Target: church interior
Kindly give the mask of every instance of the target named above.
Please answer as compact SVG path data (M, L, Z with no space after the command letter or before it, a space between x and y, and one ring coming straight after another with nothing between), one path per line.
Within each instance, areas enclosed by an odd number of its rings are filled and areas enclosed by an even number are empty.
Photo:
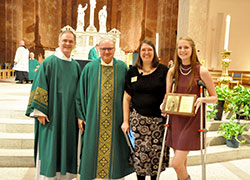
M222 57L220 53L224 51L224 47L226 28L226 16L228 15L232 18L229 25L228 50L232 52L229 58L231 61L228 69L231 76L233 72L248 74L250 65L249 56L249 34L250 25L248 16L250 3L248 0L242 0L240 4L232 0L207 0L203 1L197 0L145 0L141 1L125 0L98 0L95 10L94 19L94 25L99 30L98 13L105 4L107 7L107 19L106 26L108 31L114 28L120 31L120 47L126 54L136 52L139 44L144 39L149 39L158 44L158 55L161 59L161 63L166 64L173 58L177 39L182 36L190 36L196 43L199 58L205 66L212 71L215 77L221 73L221 63ZM45 50L54 51L58 46L58 42L57 35L64 26L69 25L76 30L77 22L77 8L79 4L85 5L90 2L87 0L76 0L72 1L62 0L55 0L51 1L45 0L11 0L13 1L2 0L0 6L0 28L1 32L0 51L0 56L1 70L5 63L13 64L14 56L20 40L24 40L26 45L29 50L35 53L35 57L41 63L45 57ZM89 24L90 12L90 7L85 10L85 31Z
M119 48L124 52L124 59L129 59L129 54L137 53L140 42L145 39L149 39L156 45L159 58L161 63L167 65L169 61L173 59L177 40L184 35L192 38L196 44L197 54L202 65L208 69L214 81L214 86L221 86L226 85L230 88L239 85L250 88L250 17L250 0L232 0L96 0L96 7L94 13L94 26L99 30L98 12L106 5L107 9L107 16L106 27L108 32L115 28L120 32ZM9 173L17 173L16 180L22 180L29 179L34 176L33 147L33 129L34 124L30 122L30 118L24 116L29 94L31 84L21 85L6 83L10 78L13 82L14 71L12 68L16 51L20 40L24 40L26 46L30 52L34 52L36 58L41 64L46 57L46 51L55 51L58 46L58 35L63 27L68 25L77 30L78 5L89 5L85 11L84 32L90 24L90 0L0 0L0 105L0 173L7 177L3 180L8 180ZM220 164L221 168L225 168L225 173L216 166L209 166L209 180L226 179L231 180L250 179L249 169L250 133L250 123L247 119L248 128L245 136L248 140L248 144L237 150L225 150L224 139L216 133L218 127L220 123L216 122L209 122L210 134L208 138L210 144L208 164L243 159L241 169L231 164L226 165ZM197 180L201 179L199 155L198 153L190 154L188 163ZM163 177L169 177L176 178L172 170L163 173ZM10 134L15 134L21 137L21 142ZM131 180L136 177L132 175L124 180ZM14 129L24 128L24 124L26 129L15 131ZM13 119L12 123L8 122Z
M249 24L248 13L249 1L244 0L239 4L232 0L207 0L203 1L197 0L151 0L137 1L129 0L125 1L119 0L99 0L96 5L94 23L95 27L99 30L98 13L105 4L107 7L107 32L114 28L118 29L121 33L120 47L126 53L136 51L140 41L144 39L149 39L156 43L156 33L159 33L159 56L165 65L173 56L177 38L183 36L189 36L195 40L199 54L199 58L204 60L207 67L212 69L219 70L221 57L220 54L223 50L227 14L231 16L229 39L229 50L233 52L230 57L232 61L228 70L246 71L250 68L248 52L249 50L248 40ZM0 5L1 40L0 59L0 63L12 63L14 58L15 51L18 47L18 43L22 38L29 50L35 52L36 59L43 60L45 50L54 50L58 45L57 35L62 27L69 25L76 30L77 18L77 10L78 4L86 5L90 2L87 0L76 0L72 1L60 0L46 1L48 0L13 0L11 1L3 0ZM89 7L85 12L85 30L89 23Z

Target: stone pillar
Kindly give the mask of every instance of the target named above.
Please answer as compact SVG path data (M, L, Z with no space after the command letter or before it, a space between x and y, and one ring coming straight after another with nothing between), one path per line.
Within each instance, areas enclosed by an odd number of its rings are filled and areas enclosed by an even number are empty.
M157 31L159 34L159 56L161 60L161 63L168 65L167 64L170 59L173 59L176 45L176 32L177 28L178 10L178 0L158 0L158 8L157 27Z
M35 28L35 15L36 17L35 11L35 0L23 0L23 39L25 42L26 47L31 51L34 52L35 44L35 32L34 34Z
M108 33L112 28L111 23L112 15L111 11L112 13L113 1L111 0L107 0L107 5L106 3L107 11L107 18L106 27ZM99 28L100 30L100 27Z
M206 55L206 51L207 49L206 45L207 39L208 19L209 1L210 0L202 0L204 1L196 0L179 0L179 15L177 16L181 17L178 21L178 38L182 36L187 36L191 37L194 41L196 45L196 49L200 51L198 53L199 59L204 59Z
M4 63L6 58L6 32L7 34L6 29L7 31L6 26L6 16L5 1L4 3L0 3L0 17L3 17L1 18L0 19L0 25L1 29L0 38L0 64ZM1 66L0 68L2 68Z
M6 0L5 3L5 16L4 14L5 25L0 27L2 30L4 27L5 34L5 38L3 38L5 42L4 51L4 62L9 63L13 63L16 49L18 48L18 43L22 38L23 40L23 34L17 29L21 29L22 31L23 25L22 19L23 15L22 0L21 1L15 0Z
M13 51L13 42L14 44L13 37L13 28L14 24L13 13L13 1L7 1L6 4L5 9L6 7L5 18L6 21L5 26L5 32L5 62L10 61L8 60L13 59L13 55L12 49Z
M121 6L120 5L122 0L117 0L117 8L116 19L115 23L118 30L120 31L121 27Z
M4 1L0 3L0 31L2 32L0 35L0 62L3 63L13 63L16 50L18 47L19 41L23 39L23 0L2 0Z
M156 33L157 29L157 17L158 1L160 0L146 0L145 9L145 16L144 14L145 20L145 38L148 39L152 40L154 43L155 44Z
M75 30L77 26L77 10L78 6L77 1L71 1L71 8L70 13L71 11L70 19L71 17L71 23L72 23L71 25ZM86 22L87 24L86 19L86 13L87 9L85 12L85 26L83 27L87 27Z
M132 1L120 0L122 1L121 6L121 21L120 26L121 24L120 31L122 35L121 38L121 46L124 51L129 52L133 51L137 49L142 35L143 27L143 15L142 10L144 6L144 2L142 1Z
M67 14L68 16L68 11L67 4L71 2L71 1L66 0L62 0L62 7L61 5L62 10L61 17L62 21L61 19L62 25L63 28L65 26L69 24L67 24L68 19Z

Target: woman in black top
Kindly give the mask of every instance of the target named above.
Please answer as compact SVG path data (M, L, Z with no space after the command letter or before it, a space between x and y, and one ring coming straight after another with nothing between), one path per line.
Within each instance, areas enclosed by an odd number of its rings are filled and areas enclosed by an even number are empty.
M141 41L139 48L139 55L134 67L131 67L127 74L123 101L124 121L122 125L122 129L124 133L129 133L129 126L132 130L135 138L135 152L133 156L133 163L137 176L138 180L145 180L145 176L151 176L151 180L155 180L156 178L159 162L161 151L164 129L165 120L162 118L161 113L160 106L164 98L166 91L166 77L168 69L165 65L159 64L159 60L157 56L154 44L148 40ZM162 167L162 171L168 166L169 156L169 148L165 148L166 150L164 155L164 159ZM130 104L132 101L132 107L130 110Z

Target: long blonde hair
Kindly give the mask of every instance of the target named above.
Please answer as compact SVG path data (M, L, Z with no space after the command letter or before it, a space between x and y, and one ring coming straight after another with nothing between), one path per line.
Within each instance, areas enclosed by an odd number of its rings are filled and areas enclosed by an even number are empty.
M192 48L192 51L190 59L191 71L191 77L190 79L188 88L187 93L189 93L192 89L193 82L194 78L194 69L197 64L200 64L196 51L195 44L193 40L189 37L180 37L176 46L176 48L174 58L174 75L173 75L175 79L175 92L176 90L178 85L179 71L179 67L181 63L182 65L182 60L179 58L178 53L178 45L180 40L184 40L187 41Z

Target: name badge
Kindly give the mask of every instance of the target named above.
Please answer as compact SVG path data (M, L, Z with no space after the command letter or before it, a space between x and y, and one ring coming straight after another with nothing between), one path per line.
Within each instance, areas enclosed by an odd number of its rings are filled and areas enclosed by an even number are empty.
M135 76L131 78L131 83L138 81L137 80L137 76Z

